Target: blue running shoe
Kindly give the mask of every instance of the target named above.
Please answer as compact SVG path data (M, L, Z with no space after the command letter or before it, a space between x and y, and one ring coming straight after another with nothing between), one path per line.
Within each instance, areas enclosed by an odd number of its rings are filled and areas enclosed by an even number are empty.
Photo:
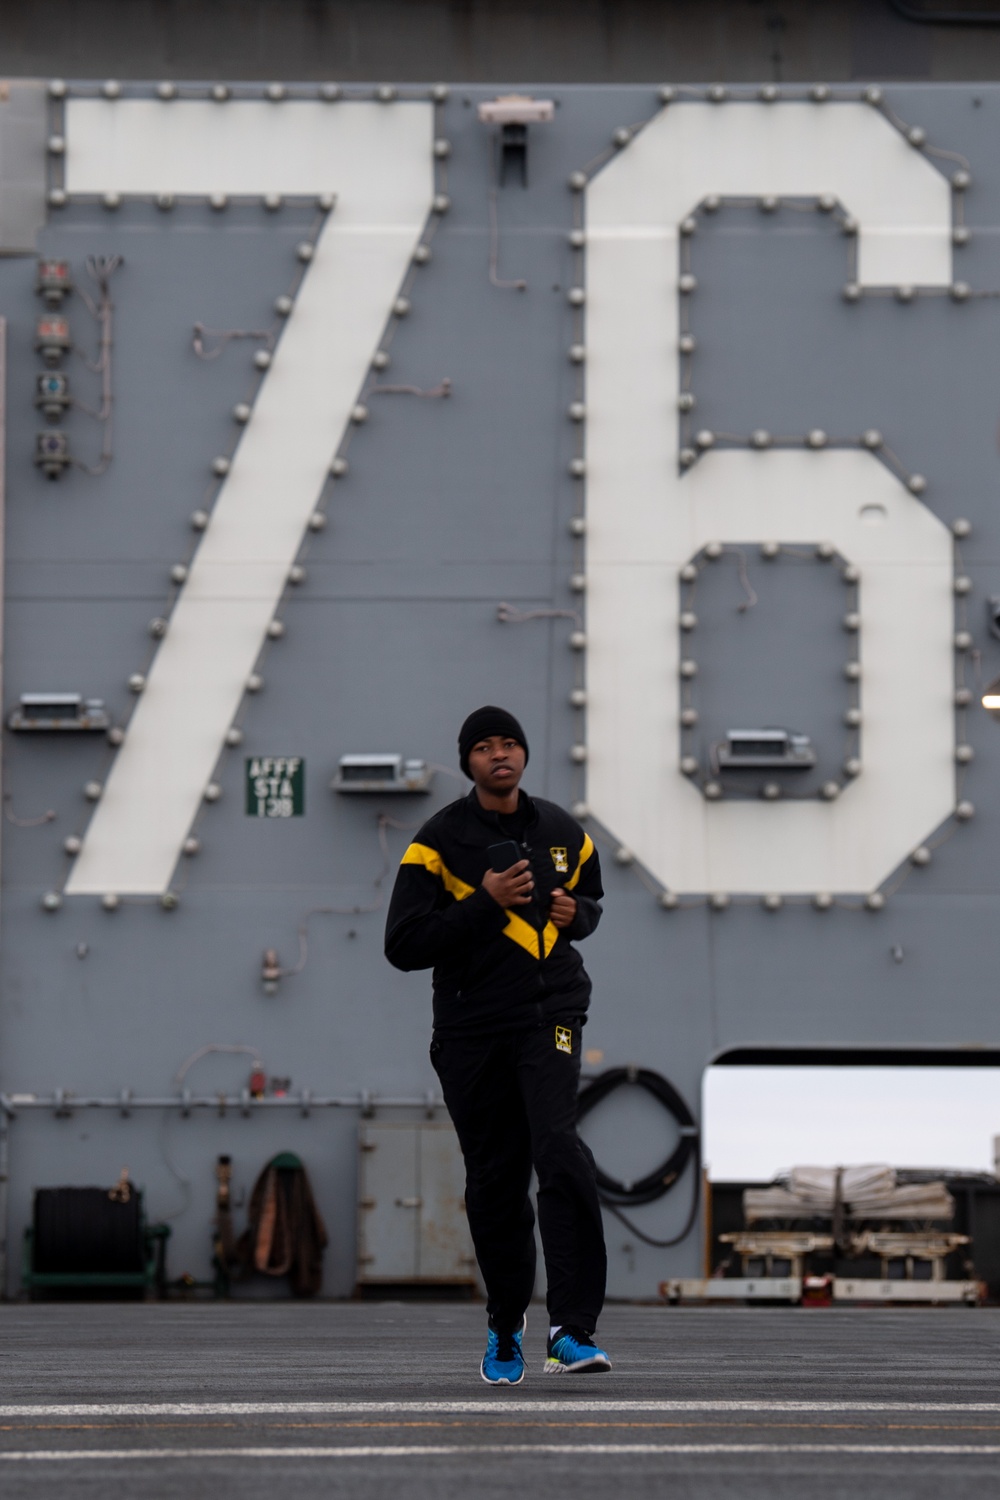
M597 1373L609 1371L613 1368L610 1359L605 1351L596 1346L590 1334L578 1327L565 1326L548 1342L548 1354L543 1373Z
M522 1319L521 1327L515 1332L506 1334L489 1325L487 1347L481 1363L481 1376L485 1382L495 1385L516 1385L524 1379L525 1364L521 1345L527 1320Z

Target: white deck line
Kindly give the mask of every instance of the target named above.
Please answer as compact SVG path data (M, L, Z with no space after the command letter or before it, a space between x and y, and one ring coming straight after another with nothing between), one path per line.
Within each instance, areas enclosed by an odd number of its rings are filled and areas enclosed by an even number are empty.
M1000 1456L1000 1445L940 1444L808 1443L708 1443L601 1444L571 1443L452 1444L383 1446L283 1446L45 1450L17 1450L0 1453L0 1461L29 1463L34 1462L133 1461L137 1462L216 1459L339 1460L494 1455L550 1455L634 1457L653 1456L843 1455L888 1456L911 1455Z
M735 1400L713 1399L663 1400L593 1399L589 1398L554 1400L510 1399L502 1395L472 1400L414 1400L352 1401L176 1402L7 1404L0 1407L0 1418L5 1420L36 1417L186 1417L197 1418L209 1416L441 1414L503 1416L512 1412L523 1414L630 1413L639 1414L702 1412L766 1414L851 1413L934 1413L959 1417L972 1414L1000 1414L1000 1402L940 1402L837 1400Z
M165 891L281 597L291 567L429 210L433 188L431 104L269 104L71 100L67 108L67 186L70 193L334 192L338 206L328 220L223 485L177 604L67 883L66 894ZM213 454L204 454L206 477Z

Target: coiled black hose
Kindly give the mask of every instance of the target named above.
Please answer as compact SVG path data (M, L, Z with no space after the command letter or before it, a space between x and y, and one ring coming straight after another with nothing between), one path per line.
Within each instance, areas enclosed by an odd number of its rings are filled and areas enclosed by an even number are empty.
M677 1123L680 1133L678 1143L668 1158L650 1174L635 1182L620 1181L611 1177L598 1166L596 1170L598 1193L603 1205L638 1238L651 1245L662 1248L673 1246L685 1239L694 1226L700 1201L701 1179L700 1130L685 1100L667 1079L653 1070L631 1066L609 1069L585 1085L577 1097L577 1122L621 1085L634 1085L644 1088L664 1107ZM689 1163L693 1164L692 1202L687 1219L680 1233L668 1239L656 1239L646 1234L625 1216L621 1206L641 1206L654 1202L668 1193L682 1175Z

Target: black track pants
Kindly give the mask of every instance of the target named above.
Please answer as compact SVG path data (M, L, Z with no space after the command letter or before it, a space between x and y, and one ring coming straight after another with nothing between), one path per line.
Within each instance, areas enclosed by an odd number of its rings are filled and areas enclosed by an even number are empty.
M603 1304L606 1280L606 1255L592 1153L575 1132L582 1027L575 1018L558 1026L547 1023L535 1029L484 1037L435 1036L430 1053L463 1153L467 1174L466 1205L474 1245L487 1290L489 1315L498 1327L516 1328L532 1296L535 1272L534 1212L528 1195L532 1167L538 1177L538 1215L547 1276L547 1305L551 1324L574 1324L593 1332Z

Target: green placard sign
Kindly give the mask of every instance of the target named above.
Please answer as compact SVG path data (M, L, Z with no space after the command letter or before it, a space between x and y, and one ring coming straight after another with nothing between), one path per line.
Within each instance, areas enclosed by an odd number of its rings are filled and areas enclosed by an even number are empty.
M304 761L301 757L248 757L245 761L246 789L246 814L260 818L285 818L304 815L305 798Z

